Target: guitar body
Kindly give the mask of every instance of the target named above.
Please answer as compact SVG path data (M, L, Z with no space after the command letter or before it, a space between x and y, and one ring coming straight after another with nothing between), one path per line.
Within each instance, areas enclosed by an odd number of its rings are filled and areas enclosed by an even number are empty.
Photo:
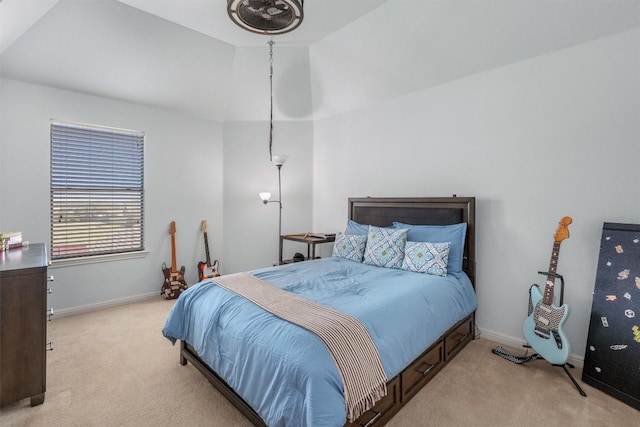
M172 261L171 267L167 267L165 263L163 263L162 268L164 279L161 289L161 296L165 299L175 299L179 297L182 292L189 287L184 279L185 268L183 265L180 270L177 270L176 265L175 233L176 229L175 225L175 221L172 221L169 230L171 237Z
M561 242L569 237L568 226L573 220L569 217L563 217L554 235L554 241L545 288L543 294L537 285L531 285L529 292L529 304L528 315L523 324L523 334L528 343L539 355L552 364L557 365L564 365L569 357L570 351L569 342L563 330L563 326L569 314L569 308L566 304L559 307L554 305L554 289L556 277L556 271Z
M202 261L198 263L198 273L199 281L202 281L206 279L215 277L220 276L218 269L218 260L215 260L212 264L211 260L209 250L207 234L207 221L203 220L201 224L201 229L203 233L205 252L206 261Z
M218 271L218 262L216 259L210 266L205 262L198 262L198 269L199 281L201 281L210 278L216 277L220 275Z
M162 270L164 275L164 281L161 290L161 294L164 299L177 299L181 293L189 287L184 279L185 268L183 265L181 269L173 273L171 268L163 264Z
M570 344L562 328L569 314L569 307L565 304L559 307L544 304L542 294L537 286L533 285L530 289L530 313L523 323L523 335L531 347L547 361L555 365L564 365L568 359L570 352Z

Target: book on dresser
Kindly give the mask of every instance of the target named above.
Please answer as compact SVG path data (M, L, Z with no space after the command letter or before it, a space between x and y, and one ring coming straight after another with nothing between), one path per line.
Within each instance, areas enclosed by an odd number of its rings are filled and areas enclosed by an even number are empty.
M23 239L21 231L12 231L10 232L0 232L0 251L9 249L14 248L18 248L23 246Z
M0 407L28 398L32 407L43 403L46 389L46 332L47 310L47 270L48 262L45 245L41 242L21 248L8 250L0 253Z

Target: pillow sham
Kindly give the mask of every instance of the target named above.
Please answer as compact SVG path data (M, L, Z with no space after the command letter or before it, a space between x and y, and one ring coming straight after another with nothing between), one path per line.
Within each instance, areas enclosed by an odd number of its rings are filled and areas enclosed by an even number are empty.
M364 254L367 237L366 235L352 235L338 232L335 241L332 256L343 258L359 262L362 262Z
M369 226L369 230L366 243L363 263L381 267L392 268L401 268L404 257L408 231L407 229L398 229Z
M369 230L369 225L361 224L350 219L347 221L347 225L344 234L351 235L367 235Z
M466 236L467 224L463 223L447 225L412 225L398 222L394 222L393 227L397 229L408 229L408 241L421 242L450 242L451 244L448 259L448 263L447 267L448 273L458 273L462 272L464 244Z
M405 256L402 265L402 269L405 270L445 277L447 274L447 266L450 247L450 242L439 243L417 242L407 241L405 249Z

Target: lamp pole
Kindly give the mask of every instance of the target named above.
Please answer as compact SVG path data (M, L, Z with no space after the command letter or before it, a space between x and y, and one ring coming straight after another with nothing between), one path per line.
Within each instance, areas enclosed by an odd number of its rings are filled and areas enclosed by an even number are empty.
M265 205L269 203L278 203L279 209L278 231L279 249L279 254L281 253L282 247L282 241L281 237L282 233L282 202L281 173L281 169L286 160L288 156L284 155L272 155L272 163L277 167L278 171L278 200L270 200L272 194L268 192L261 192L260 197ZM280 260L280 256L278 259Z
M281 170L282 164L278 164L280 165L276 165L278 170L278 193L279 215L279 231L278 235L279 240L282 233L282 208L281 187Z
M282 163L277 165L278 171L278 194L279 214L279 218L278 241L278 266L280 263L280 255L282 252L282 248L283 242L281 237L282 235L282 209L281 186L281 173Z

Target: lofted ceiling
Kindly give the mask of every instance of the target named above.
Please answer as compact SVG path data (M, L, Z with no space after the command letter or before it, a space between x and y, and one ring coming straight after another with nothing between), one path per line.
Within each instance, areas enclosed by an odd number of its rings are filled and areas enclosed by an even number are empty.
M180 0L180 8L176 8L177 0L118 0L123 3L188 28L238 47L259 46L264 46L265 36L245 31L232 23L226 11L227 0ZM323 38L379 6L388 0L306 0L304 4L304 15L303 24L294 31L277 36L278 43L290 45L309 45Z
M264 36L244 31L231 22L226 11L226 0L116 0L121 3L232 45L237 47L264 46ZM304 6L304 24L295 31L278 36L279 43L302 45L308 45L321 39L379 6L388 0L307 0ZM2 28L0 35L0 53L40 19L46 13L59 2L78 3L96 3L114 0L0 0L0 24Z
M226 0L0 0L0 77L55 87L98 96L172 109L215 120L242 119L247 107L230 98L265 97L267 36L246 32L231 22L226 11ZM285 49L277 58L277 66L286 61L306 73L306 104L311 104L311 91L323 86L323 93L313 93L314 103L321 98L330 114L343 108L357 108L359 103L371 101L374 91L378 98L390 98L606 36L638 27L640 23L640 0L305 0L304 5L305 20L297 30L275 37L276 47ZM246 108L241 113L228 110ZM256 119L251 113L243 119Z

